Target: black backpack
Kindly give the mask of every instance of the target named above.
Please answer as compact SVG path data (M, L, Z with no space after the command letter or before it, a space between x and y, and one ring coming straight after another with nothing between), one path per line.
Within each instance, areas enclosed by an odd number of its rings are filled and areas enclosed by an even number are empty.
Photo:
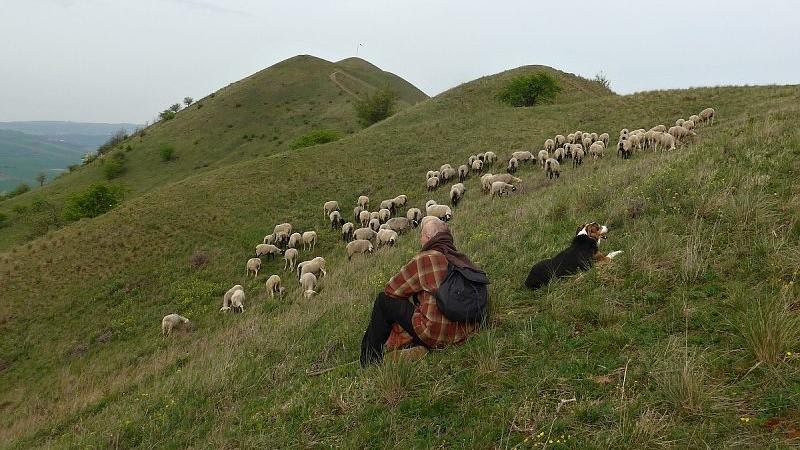
M437 305L446 318L454 322L475 323L482 322L486 318L488 311L488 293L487 286L490 282L485 274L466 268L461 268L449 263L447 275L435 294Z

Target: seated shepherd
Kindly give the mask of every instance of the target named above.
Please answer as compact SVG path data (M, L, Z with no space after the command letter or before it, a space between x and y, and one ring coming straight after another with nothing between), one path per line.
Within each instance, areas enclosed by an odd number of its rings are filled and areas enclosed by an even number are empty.
M477 330L486 314L488 299L486 286L489 282L484 272L455 248L452 235L447 224L434 217L426 217L422 223L420 237L422 248L389 282L375 300L369 325L362 339L360 359L362 367L383 362L384 350L395 350L411 345L426 349L440 348L448 345L460 343Z

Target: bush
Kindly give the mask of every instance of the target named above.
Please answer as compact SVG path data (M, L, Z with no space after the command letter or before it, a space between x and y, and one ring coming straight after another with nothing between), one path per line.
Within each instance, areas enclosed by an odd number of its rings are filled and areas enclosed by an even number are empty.
M175 117L176 113L170 109L167 109L159 113L159 119L163 121L171 120Z
M161 146L159 151L160 153L161 161L166 162L170 161L174 159L174 147L166 144Z
M120 144L127 139L128 135L126 129L121 129L116 132L102 145L97 150L96 154L101 155L109 152L116 146Z
M63 214L63 218L68 221L74 221L83 218L90 218L98 216L112 209L118 204L122 197L120 189L100 183L90 185L86 191L74 194L69 197L64 208Z
M0 228L2 228L7 225L8 221L8 217L7 214L0 212Z
M103 168L103 173L106 179L111 179L115 178L119 176L124 172L125 168L123 159L118 158L108 158L104 161Z
M545 72L539 72L534 74L517 77L511 80L509 84L498 94L498 98L503 102L509 105L517 107L530 106L546 102L552 101L561 90L557 78Z
M26 183L21 183L6 195L7 198L16 197L14 196L20 195L31 190L30 186Z
M210 262L210 257L206 251L202 250L196 250L189 258L189 263L190 267L197 269L204 267Z
M394 114L394 108L398 95L393 91L387 88L379 91L374 94L356 102L354 105L360 123L366 127L385 119Z
M335 141L341 138L341 133L335 130L321 129L311 132L297 139L291 144L291 148L295 149L313 146L327 143Z
M610 90L611 83L610 82L605 73L601 71L602 72L597 73L593 79L594 82L600 85L604 88Z

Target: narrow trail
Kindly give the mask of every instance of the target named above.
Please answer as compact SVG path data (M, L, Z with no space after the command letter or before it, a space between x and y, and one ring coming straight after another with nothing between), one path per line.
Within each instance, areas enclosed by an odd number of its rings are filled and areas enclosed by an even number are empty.
M338 80L336 76L337 74L342 73L340 70L335 70L337 71L332 72L329 77L330 77L331 81L344 91L359 100L361 100L361 97L357 94L346 87L340 82Z

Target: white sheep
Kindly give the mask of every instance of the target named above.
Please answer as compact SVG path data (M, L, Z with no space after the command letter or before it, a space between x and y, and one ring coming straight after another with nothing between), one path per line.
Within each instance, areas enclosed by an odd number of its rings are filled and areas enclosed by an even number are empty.
M681 126L686 129L691 131L694 130L695 126L695 125L694 121L690 120L686 120Z
M490 193L492 183L499 181L511 184L517 184L522 182L522 180L510 174L497 174L496 175L488 174L481 178L482 188L483 192Z
M252 272L255 278L257 276L261 266L261 262L260 258L249 258L246 264L246 275L249 276Z
M457 171L454 169L450 168L446 168L445 170L441 172L442 181L446 181L450 179L455 177L457 175Z
M396 206L393 199L382 200L379 206L379 210L381 210L385 209L391 212L392 214L395 210Z
M688 120L692 120L695 124L696 125L700 124L702 120L701 119L699 115L691 115Z
M258 244L255 248L256 257L260 257L266 255L273 258L278 255L282 254L282 250L276 246L272 244Z
M305 273L300 277L299 282L303 295L307 299L309 299L318 293L315 290L317 283L317 277L312 273Z
M353 212L353 220L357 222L359 219L361 212L365 210L360 206L355 206Z
M478 159L474 161L473 161L471 169L477 173L479 174L482 172L483 168L483 161L479 159Z
M339 211L339 205L337 201L328 201L324 203L323 207L324 217L329 217L330 214L334 211Z
M343 241L348 242L352 239L352 236L355 229L355 225L351 222L348 222L342 225L342 237Z
M238 291L243 291L243 287L240 285L235 285L226 292L223 297L223 305L220 311L227 311L231 309L231 299L234 293Z
M633 147L632 140L628 139L624 139L618 143L618 148L617 152L619 156L620 156L624 159L629 159L633 152ZM590 148L590 155L594 157L592 153Z
M285 265L284 266L284 270L288 270L293 271L297 262L297 259L299 252L297 249L291 248L293 249L287 249L284 254Z
M666 126L662 124L660 124L651 128L649 131L658 132L663 132L667 130Z
M582 139L582 146L585 148L590 148L590 147L593 143L591 136L587 136Z
M271 298L274 298L275 294L282 296L285 290L282 286L282 281L279 275L271 275L268 279L265 284L266 291L268 292Z
M465 191L465 187L463 183L457 183L452 186L450 192L450 200L453 207L457 206L458 202L463 198Z
M605 133L605 132L599 135L597 140L603 142L604 146L607 147L610 138L609 133Z
M575 133L571 133L567 135L567 142L571 144L575 144L576 142L576 137Z
M431 191L436 189L439 185L439 178L437 177L430 177L426 182L426 186L428 191Z
M406 217L396 217L390 219L384 224L382 226L395 231L398 233L402 233L415 226L415 221Z
M444 172L447 169L452 169L452 166L449 164L443 164L439 169L440 172Z
M344 222L344 221L339 211L332 211L329 216L329 220L331 225L331 229L335 229L341 226Z
M423 216L421 210L418 208L409 208L406 212L406 218L411 221L415 228L419 223Z
M598 141L599 136L598 135L596 132L591 132L590 135L592 142L593 143L597 141Z
M566 155L565 153L565 149L560 147L553 152L553 158L560 162L564 159Z
M378 219L371 219L368 224L369 228L376 232L379 230L381 223L382 222Z
M507 171L509 174L513 174L517 172L519 164L519 161L515 158L513 157L509 159L507 167Z
M364 228L368 225L369 221L371 218L371 213L368 211L362 211L359 215L359 221Z
M395 231L390 229L383 229L379 230L376 236L377 244L379 248L384 245L394 246L399 234Z
M714 117L717 112L712 108L706 108L697 115L701 122L691 119L696 124L702 122L706 122L711 121L711 125L714 126Z
M458 169L459 181L463 183L466 179L469 173L469 169L467 165L460 165Z
M510 192L516 191L516 187L514 185L500 181L496 181L491 184L490 194L492 198L510 194Z
M326 274L325 268L326 260L322 257L316 257L311 260L303 262L300 268L300 275L307 273L322 274L319 276L325 276Z
M348 260L351 260L353 255L357 254L372 253L373 251L373 245L371 241L367 240L360 239L356 239L348 243L346 247L346 251L348 256Z
M191 324L189 319L178 314L173 313L168 315L164 316L162 320L162 335L166 336L170 336L173 330L191 331Z
M362 195L360 196L359 196L357 201L357 205L364 209L368 209L369 201L370 201L368 196Z
M539 164L543 169L545 161L548 157L549 159L549 153L547 150L543 149L538 152L537 159L539 163Z
M481 160L479 161L485 162L485 153L478 153L477 156L477 160Z
M296 248L300 245L302 241L302 237L301 233L295 232L290 235L289 240L287 246L289 248Z
M426 172L426 180L434 176L436 172L431 170L430 170Z
M576 167L582 165L582 161L584 157L585 153L581 145L577 145L577 144L571 147L573 162L573 167ZM601 140L597 142L602 142Z
M307 231L302 234L303 250L312 250L316 245L318 237L317 233L314 231Z
M365 228L360 228L355 230L353 235L355 239L370 240L375 239L376 232L371 228L363 227Z
M662 151L670 151L675 149L675 137L668 133L661 133L660 138L660 144Z
M262 242L264 243L262 244L275 244L276 242L276 238L274 232L273 234L269 234L265 236Z
M392 214L390 210L385 208L378 210L378 219L380 223L384 223L389 220L390 217L391 219Z
M558 161L554 158L548 158L545 162L545 175L551 179L560 177L560 165Z
M680 118L676 120L675 125L676 126L682 126L682 125L685 121L685 119L681 118Z
M370 213L370 220L371 220L375 219L380 220L380 215L379 211L375 211Z
M408 198L406 195L402 194L400 195L399 195L393 199L393 204L395 208L396 209L405 208L406 203L407 205Z
M287 236L292 233L292 225L289 223L281 223L283 224L276 225L273 232L277 236L278 234L285 233Z
M554 141L557 148L563 147L565 145L567 141L565 136L560 134L559 134L555 136Z
M468 159L468 166L471 167L473 162L478 159L477 156L478 155L471 155Z
M545 140L544 145L544 150L550 152L554 151L556 147L555 142L553 139L547 139Z
M434 216L446 222L452 218L452 211L448 205L442 205L434 204L426 208L426 213L430 216Z
M223 307L222 311L243 312L244 310L245 292L242 290L235 290L230 297L230 302L228 307Z
M431 199L426 202L425 207L426 209L432 205L436 205L437 203L436 201Z
M516 151L512 153L512 157L517 159L520 162L531 161L534 159L534 155L529 151Z
M491 151L487 151L486 153L485 151L484 158L485 164L492 165L498 159L496 153L495 153Z

